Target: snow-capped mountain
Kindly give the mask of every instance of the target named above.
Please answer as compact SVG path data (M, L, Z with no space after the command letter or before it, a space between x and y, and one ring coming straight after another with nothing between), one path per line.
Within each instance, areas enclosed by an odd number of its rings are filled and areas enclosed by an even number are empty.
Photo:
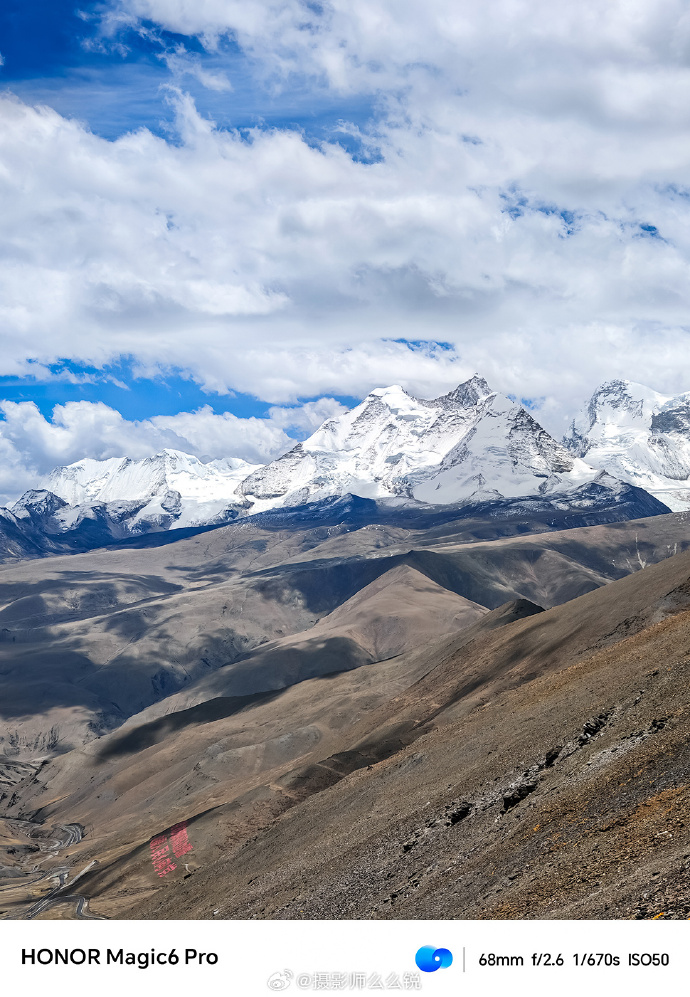
M252 513L280 506L296 506L348 493L367 498L436 504L488 501L519 496L563 494L595 480L599 472L561 446L532 417L523 406L491 390L484 379L476 375L450 393L434 400L417 399L398 386L374 390L354 409L325 423L310 437L283 456L249 475L237 490L252 503Z
M84 459L68 466L55 469L43 482L43 491L27 493L11 510L18 519L43 511L48 493L62 500L58 509L53 502L48 513L57 529L72 530L84 520L106 516L109 521L122 525L125 533L144 532L150 530L188 527L229 521L250 506L236 491L237 485L259 466L236 458L227 458L204 463L196 457L175 450L167 449L152 457L143 459L117 458L102 460Z
M220 525L244 516L266 513L315 518L325 509L330 516L344 496L355 496L358 502L374 499L373 508L427 510L440 506L491 507L491 514L519 515L527 509L596 511L599 516L628 518L667 511L657 500L626 482L654 491L649 473L637 470L633 459L640 456L620 441L629 437L646 441L645 460L662 435L686 445L687 465L667 446L664 466L687 476L690 460L688 402L669 407L661 396L649 393L641 400L609 385L590 403L590 414L574 426L566 447L554 440L521 405L493 390L477 375L447 394L433 400L417 399L398 386L376 389L352 410L326 422L310 437L267 465L253 465L233 457L207 462L173 449L148 458L85 459L53 471L39 489L26 493L5 516L8 550L24 542L52 551L57 546L84 549L152 531ZM611 425L613 412L618 420L618 463L599 441L609 439L603 427Z
M674 396L662 395L643 385L625 380L614 380L603 384L596 390L586 408L574 421L563 442L570 453L624 481L646 490L674 511L690 510L690 392Z

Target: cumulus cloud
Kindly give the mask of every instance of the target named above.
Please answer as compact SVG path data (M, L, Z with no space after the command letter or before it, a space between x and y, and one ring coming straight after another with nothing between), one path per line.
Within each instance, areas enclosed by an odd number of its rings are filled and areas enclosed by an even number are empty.
M343 414L348 409L339 402L332 398L324 397L314 401L290 408L273 407L269 408L269 417L276 426L296 431L305 437L310 435L327 420Z
M690 300L690 131L690 17L685 0L586 0L556 4L542 0L498 0L491 4L435 0L331 0L322 4L288 0L122 0L109 6L103 28L114 36L123 25L197 36L214 57L215 74L228 37L247 54L255 73L276 88L310 87L321 95L366 94L377 108L371 123L343 129L362 140L361 156L352 156L335 141L315 143L296 130L256 128L241 132L217 128L180 88L185 72L206 72L202 58L171 53L176 132L170 141L142 129L109 142L47 108L31 108L10 97L0 98L0 190L5 205L0 238L0 374L20 371L28 356L45 364L62 356L97 365L130 354L144 370L182 368L210 390L244 390L278 406L323 393L359 396L377 385L399 382L421 395L438 395L478 369L497 387L521 397L544 398L542 416L554 431L603 377L628 376L667 391L690 389L687 317ZM179 428L151 420L152 431L177 433Z
M343 405L331 398L323 398L315 402L289 408L272 407L267 418L239 418L231 413L215 414L209 405L195 411L137 421L125 420L120 413L103 403L73 402L55 406L50 419L46 419L33 402L0 402L0 505L10 503L26 490L40 485L42 476L54 468L76 461L86 455L98 459L123 456L138 458L149 456L167 447L194 454L204 460L237 455L255 464L269 461L293 446L295 441L285 430L307 435L327 418L342 411Z

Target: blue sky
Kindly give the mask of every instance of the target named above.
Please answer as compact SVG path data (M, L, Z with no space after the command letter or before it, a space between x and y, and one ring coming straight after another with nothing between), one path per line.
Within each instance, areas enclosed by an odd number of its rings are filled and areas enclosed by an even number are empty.
M397 382L422 397L437 396L477 371L510 396L533 399L534 414L557 436L600 381L625 376L669 393L690 388L689 315L690 24L685 0L602 5L597 0L459 5L452 0L330 0L325 5L298 0L4 0L0 16L0 502L36 482L51 466L87 456L142 455L170 442L205 457L232 455L267 461L375 387Z
M175 113L163 98L172 76L164 57L181 48L207 73L225 76L232 90L214 91L186 73L183 83L201 113L212 117L223 128L273 127L298 129L314 141L334 139L356 154L360 145L337 127L344 120L362 124L375 114L375 102L371 95L336 96L325 88L315 87L309 78L292 80L289 89L278 89L260 75L238 45L226 36L215 52L207 52L197 38L168 31L146 19L135 28L124 27L111 36L102 33L102 16L108 5L101 2L78 3L73 0L5 0L0 10L0 36L4 61L0 79L25 101L46 103L64 115L85 121L96 134L111 139L140 126L170 137Z
M103 51L98 36L98 15L101 5L95 3L75 4L74 0L7 0L0 9L0 36L4 61L1 78L4 84L27 101L48 103L62 114L84 120L97 133L112 138L138 124L158 128L161 117L161 102L157 88L166 82L166 69L157 56L160 47L144 40L137 32L125 32L128 52L118 51L110 44Z
M243 418L255 417L260 418L268 417L272 405L248 394L206 391L184 373L167 372L153 378L137 376L126 357L118 363L105 365L99 368L66 360L49 366L51 376L48 380L40 375L20 377L8 375L0 376L0 392L3 398L18 403L32 400L45 418L49 418L56 404L62 405L69 401L102 402L116 409L128 420L139 421L155 415L174 415L182 411L191 411L202 406L209 406L217 413L231 412ZM360 401L351 396L337 396L335 400L348 408ZM302 439L306 433L295 430L289 435Z

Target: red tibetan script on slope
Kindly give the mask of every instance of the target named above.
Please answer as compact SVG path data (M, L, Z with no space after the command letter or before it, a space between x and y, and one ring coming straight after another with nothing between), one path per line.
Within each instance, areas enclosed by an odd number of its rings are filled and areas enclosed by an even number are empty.
M170 853L168 840L166 835L161 835L152 839L150 843L151 856L154 869L160 878L175 870L177 866L172 860Z
M170 829L169 838L167 833L154 837L150 843L151 857L154 869L158 876L162 877L175 870L177 866L172 857L179 858L191 851L193 847L188 837L187 830L187 822L183 821L175 825Z
M187 833L187 822L183 821L173 826L170 832L170 842L174 855L179 858L191 851L193 846L189 840Z

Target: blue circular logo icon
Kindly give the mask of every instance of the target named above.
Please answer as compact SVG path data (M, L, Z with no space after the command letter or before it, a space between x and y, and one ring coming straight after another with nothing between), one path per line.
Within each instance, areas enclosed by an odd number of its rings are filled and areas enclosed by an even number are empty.
M415 962L418 968L424 972L434 972L440 968L446 968L450 967L453 961L452 953L448 949L431 946L423 946L417 952L415 956Z

